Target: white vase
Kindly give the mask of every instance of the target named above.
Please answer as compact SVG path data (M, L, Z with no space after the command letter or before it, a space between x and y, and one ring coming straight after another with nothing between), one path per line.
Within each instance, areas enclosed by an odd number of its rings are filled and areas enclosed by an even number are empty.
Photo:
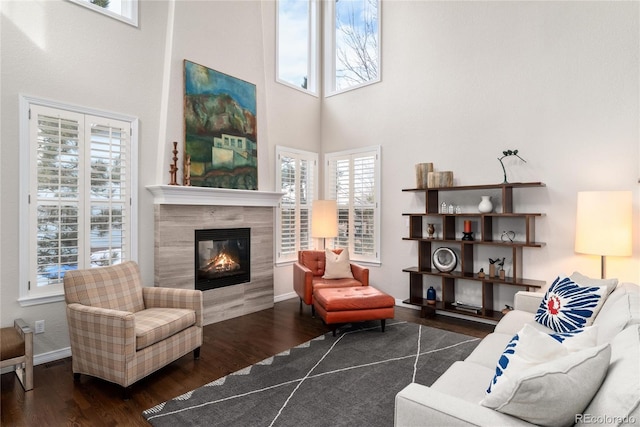
M488 213L492 211L493 209L493 205L491 201L491 196L481 196L481 201L478 207L479 212L484 213Z

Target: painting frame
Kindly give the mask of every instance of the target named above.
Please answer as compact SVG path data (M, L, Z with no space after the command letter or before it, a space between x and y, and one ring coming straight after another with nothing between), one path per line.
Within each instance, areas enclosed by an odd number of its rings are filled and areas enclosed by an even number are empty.
M192 186L249 190L258 190L258 151L256 85L202 65L185 59L183 64L184 78L184 157L185 161L184 176L185 182Z

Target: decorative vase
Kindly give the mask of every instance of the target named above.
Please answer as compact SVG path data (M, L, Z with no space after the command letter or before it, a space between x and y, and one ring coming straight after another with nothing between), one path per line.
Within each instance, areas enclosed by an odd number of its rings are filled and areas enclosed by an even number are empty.
M433 286L430 286L427 291L427 303L431 305L435 305L436 301L436 292Z
M428 234L428 238L430 239L434 238L435 229L434 224L430 223L429 222L427 230Z
M484 213L488 213L492 211L493 209L493 205L491 201L491 196L481 196L481 201L478 207L479 212Z

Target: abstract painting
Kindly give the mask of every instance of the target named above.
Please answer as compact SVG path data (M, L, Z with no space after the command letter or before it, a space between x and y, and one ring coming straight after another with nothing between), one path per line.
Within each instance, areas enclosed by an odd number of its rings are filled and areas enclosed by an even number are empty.
M185 177L190 179L191 186L254 190L258 189L257 174L257 132L256 109L256 89L255 85L195 63L185 60L184 65Z

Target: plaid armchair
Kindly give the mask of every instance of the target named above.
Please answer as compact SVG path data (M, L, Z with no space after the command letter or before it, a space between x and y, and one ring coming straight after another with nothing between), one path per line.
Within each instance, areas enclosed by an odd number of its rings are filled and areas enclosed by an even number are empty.
M126 388L135 382L193 350L197 360L202 342L203 308L202 291L142 286L138 265L132 261L106 267L67 271L64 278L65 299L72 354L72 368L76 381L82 373L116 383Z

